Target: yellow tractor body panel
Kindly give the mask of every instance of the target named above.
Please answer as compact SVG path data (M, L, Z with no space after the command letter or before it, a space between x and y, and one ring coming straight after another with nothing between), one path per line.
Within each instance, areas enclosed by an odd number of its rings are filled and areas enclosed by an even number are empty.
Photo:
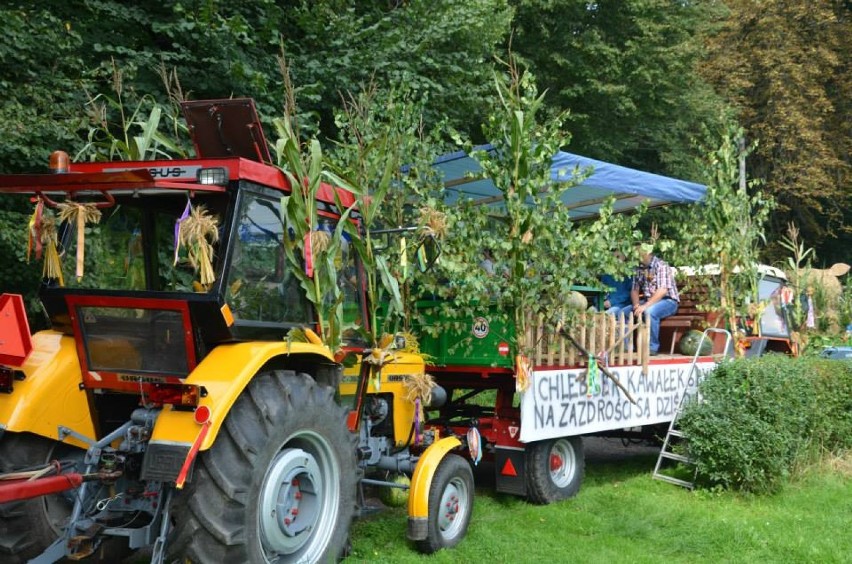
M408 503L408 510L409 520L420 520L428 518L428 503L430 487L435 473L439 465L447 453L461 445L461 441L455 437L444 437L429 446L419 459L412 477Z
M309 343L261 342L246 342L216 346L184 381L187 384L202 386L208 391L206 397L200 398L199 404L210 408L210 427L200 450L206 450L212 445L222 424L236 400L251 380L268 361L276 357L299 355L318 355L330 362L335 362L327 347ZM202 428L196 423L192 412L172 409L172 406L165 406L156 423L151 438L151 443L193 444Z
M58 429L60 425L71 429L85 436L95 438L95 432L86 392L81 387L82 375L74 339L55 331L41 331L32 336L33 349L20 369L25 374L25 378L14 383L12 394L0 394L0 426L11 432L27 432L58 440ZM87 446L69 437L66 442L82 447Z
M407 383L410 377L422 376L425 372L425 364L421 355L413 353L401 353L394 353L391 361L382 367L380 379L370 378L367 389L367 394L392 394L393 398L392 407L394 435L394 441L397 446L402 446L406 445L410 436L415 415L415 402L409 399L409 388ZM360 371L360 364L346 369L341 383L339 387L340 396L344 404L353 404L357 389L357 382Z

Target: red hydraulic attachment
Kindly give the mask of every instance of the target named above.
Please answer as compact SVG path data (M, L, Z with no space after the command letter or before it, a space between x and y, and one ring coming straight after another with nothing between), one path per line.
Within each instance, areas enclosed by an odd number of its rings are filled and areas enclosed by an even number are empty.
M78 473L70 473L33 480L22 479L0 482L0 504L12 501L18 501L60 492L78 487L83 483L83 475Z
M0 504L15 501L19 501L56 493L79 487L84 481L104 480L108 481L114 480L120 476L122 472L104 472L92 474L82 474L74 472L34 479L26 479L0 480Z

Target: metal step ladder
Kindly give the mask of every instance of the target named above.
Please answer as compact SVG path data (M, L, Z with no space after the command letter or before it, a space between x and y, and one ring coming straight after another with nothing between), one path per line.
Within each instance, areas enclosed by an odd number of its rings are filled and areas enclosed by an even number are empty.
M668 428L653 474L653 478L680 486L692 490L694 486L697 473L697 467L694 460L690 459L687 455L676 453L673 449L673 441L678 441L680 445L686 445L686 439L683 433L677 426L678 419L689 401L700 401L698 389L698 378L696 377L694 386L686 390L680 400ZM726 339L723 356L732 356L732 337L730 332L724 329L708 328L703 332L691 364L690 371L687 377L687 382L691 379L696 369L698 358L705 339L712 333L721 333L726 335ZM668 461L693 466L692 481L686 480L668 475L662 472L663 466Z

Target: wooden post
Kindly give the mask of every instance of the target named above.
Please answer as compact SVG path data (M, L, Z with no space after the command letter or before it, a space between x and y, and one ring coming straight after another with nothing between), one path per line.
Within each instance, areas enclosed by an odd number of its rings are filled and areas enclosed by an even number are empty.
M634 340L634 333L632 332L628 338L627 364L632 365L634 362L634 354L635 346L633 346ZM632 327L634 323L634 316L631 310L627 318L630 327Z
M547 366L553 366L556 359L556 342L553 338L553 334L552 327L547 326L547 332Z
M586 348L586 314L584 313L580 315L580 337L579 341L582 347ZM578 365L585 365L586 363L585 359L581 356L578 360Z
M613 351L610 355L610 361L615 364L615 347L617 343L616 336L616 326L614 316L610 315L605 315L607 340L607 349Z

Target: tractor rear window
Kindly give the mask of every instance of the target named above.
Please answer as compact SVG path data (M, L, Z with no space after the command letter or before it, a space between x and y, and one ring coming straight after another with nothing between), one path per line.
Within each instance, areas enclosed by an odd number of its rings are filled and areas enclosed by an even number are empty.
M139 372L163 375L183 376L189 372L183 319L181 311L169 310L78 306L77 313L86 349L89 371L122 372Z
M65 224L59 250L65 287L78 288L141 291L145 290L186 292L196 291L198 276L195 268L188 262L185 248L175 254L175 224L185 209L187 200L185 194L143 194L132 197L118 197L116 205L102 210L99 221L85 224L83 236L82 276L78 276L78 256L79 234L75 224ZM221 230L224 202L216 195L198 195L192 201L193 206L203 206L216 221ZM218 266L218 247L214 245L212 258L214 271Z

